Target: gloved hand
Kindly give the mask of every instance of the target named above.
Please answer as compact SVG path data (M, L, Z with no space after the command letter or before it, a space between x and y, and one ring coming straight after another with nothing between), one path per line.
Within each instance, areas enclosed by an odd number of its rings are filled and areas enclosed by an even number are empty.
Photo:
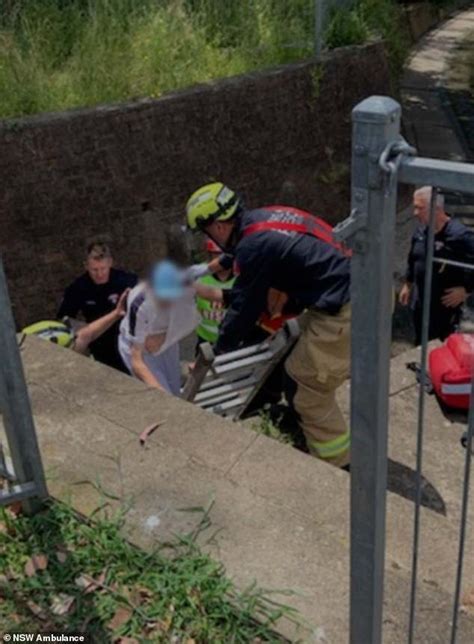
M195 264L185 269L184 274L185 281L193 282L202 277L210 273L210 271L207 263L203 263L199 264Z

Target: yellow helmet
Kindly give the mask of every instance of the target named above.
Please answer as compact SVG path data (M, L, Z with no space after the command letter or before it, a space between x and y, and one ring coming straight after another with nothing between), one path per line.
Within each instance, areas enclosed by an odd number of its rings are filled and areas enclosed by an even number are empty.
M70 328L65 323L52 320L48 320L46 321L41 321L26 327L22 331L23 334L28 335L34 335L50 341L63 347L70 347L74 341L74 335Z
M186 214L187 224L190 229L194 231L201 229L214 221L225 221L231 219L242 207L242 201L236 193L221 182L215 182L203 186L194 192L189 199L186 206Z

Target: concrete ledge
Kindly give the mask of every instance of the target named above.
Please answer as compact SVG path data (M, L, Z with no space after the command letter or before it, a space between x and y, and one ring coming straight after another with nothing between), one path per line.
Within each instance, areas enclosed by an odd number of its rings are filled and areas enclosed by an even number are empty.
M287 622L280 629L291 638L309 642L339 644L347 640L349 596L349 476L306 455L156 391L88 359L35 338L28 338L22 350L41 448L52 494L73 504L75 508L87 515L105 501L113 508L128 507L125 530L128 537L146 549L174 534L188 532L196 527L201 515L185 508L208 505L213 500L211 530L201 535L202 545L223 562L230 576L242 587L256 580L260 586L274 590L289 590L292 594L281 599L298 609L311 626L297 633ZM446 518L427 510L423 512L423 529L437 537L434 562L429 546L424 544L420 562L422 568L420 590L419 642L446 642L451 604L451 579L443 581L454 562L456 546ZM389 494L385 642L396 644L404 638L408 595L412 504ZM138 435L145 425L158 420L165 421L150 438L148 448L140 447ZM458 642L468 644L472 622L462 615Z

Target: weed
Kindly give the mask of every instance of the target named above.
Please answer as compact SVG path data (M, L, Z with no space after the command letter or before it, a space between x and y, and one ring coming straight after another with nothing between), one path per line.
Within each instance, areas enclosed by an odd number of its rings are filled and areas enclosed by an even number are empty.
M364 43L371 35L383 38L386 44L392 74L395 79L400 75L404 61L409 51L409 45L405 26L402 19L401 8L392 0L358 0L350 10L344 9L337 9L332 14L325 38L328 47L331 48Z
M283 615L295 620L294 611L275 601L254 586L239 593L225 574L222 566L200 550L195 541L198 532L165 545L149 554L133 546L123 538L120 532L123 517L111 517L103 513L92 523L80 520L68 506L54 502L33 518L21 516L15 518L6 510L1 510L0 519L0 624L4 632L9 630L85 632L91 641L103 643L119 636L134 638L138 641L223 642L246 643L255 641L268 642L286 641L271 629ZM41 555L42 567L35 574L32 562ZM208 512L204 512L203 528L209 525Z
M282 431L279 426L279 419L273 421L268 411L263 410L259 414L258 418L251 426L254 431L263 435L274 439L285 444L293 445L294 441L291 435Z
M310 73L312 93L312 97L315 101L319 98L321 89L321 82L324 76L324 69L323 65L319 64L315 64L313 68L311 69Z

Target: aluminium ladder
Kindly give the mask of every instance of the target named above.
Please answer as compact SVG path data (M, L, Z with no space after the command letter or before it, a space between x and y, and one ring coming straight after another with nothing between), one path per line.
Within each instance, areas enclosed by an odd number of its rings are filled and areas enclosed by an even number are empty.
M182 398L216 414L237 420L243 417L245 413L277 365L281 362L291 349L300 335L300 328L296 319L291 319L274 335L258 344L217 356L209 343L201 344L195 365L184 386L182 393Z

